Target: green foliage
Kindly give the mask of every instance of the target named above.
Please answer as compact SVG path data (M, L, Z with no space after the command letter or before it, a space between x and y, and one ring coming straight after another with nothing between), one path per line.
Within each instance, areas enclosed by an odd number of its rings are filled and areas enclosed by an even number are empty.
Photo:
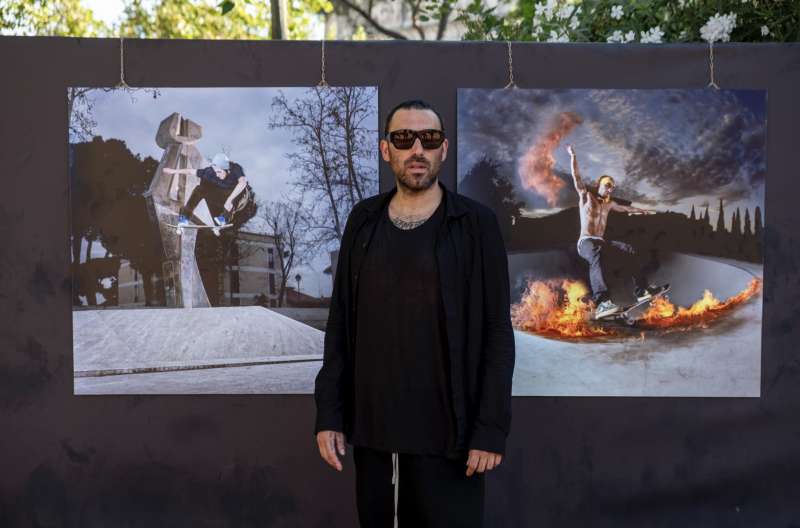
M209 1L183 0L162 0L155 4L141 0L126 0L123 18L119 28L119 34L126 37L148 38L221 39L246 39L269 38L270 22L270 11L269 4L265 2L237 5L230 1L225 16L221 16L220 5Z
M92 11L82 6L79 0L3 0L0 4L0 33L20 35L77 36L92 37L104 35L108 32L107 26L101 21L94 18Z
M466 25L465 40L484 40L602 42L696 42L706 40L700 29L709 24L708 29L717 28L723 40L742 42L776 41L781 42L800 40L800 2L793 0L644 0L519 0L512 4L507 0L501 0L500 6L509 9L488 6L485 0L473 0L465 8L459 11L457 19ZM716 15L735 15L735 24L726 24L718 19L711 20ZM499 16L495 11L502 11L505 15Z

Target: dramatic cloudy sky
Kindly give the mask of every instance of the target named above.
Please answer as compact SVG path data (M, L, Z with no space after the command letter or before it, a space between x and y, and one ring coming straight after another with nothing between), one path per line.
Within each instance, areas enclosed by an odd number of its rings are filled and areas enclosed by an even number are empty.
M716 221L719 198L724 200L727 225L733 208L763 206L766 165L766 91L696 89L692 90L501 90L462 89L458 91L458 178L460 182L476 160L486 155L502 163L504 171L518 187L519 196L526 201L528 212L535 215L552 212L577 203L570 177L567 144L574 144L584 181L594 181L600 174L611 174L617 182L616 194L644 207L688 213L693 205L702 209L708 203L712 222ZM518 172L518 164L531 147L544 141L558 119L567 112L581 120L555 147L553 173L567 182L554 203L548 203L543 195L523 187Z
M292 173L286 155L296 148L292 142L292 135L289 131L268 128L272 99L282 91L290 101L305 95L308 88L161 88L156 99L144 92L136 92L133 97L124 91L93 92L94 105L92 114L97 123L93 133L106 139L113 138L124 140L131 151L143 157L150 156L160 161L163 151L155 142L155 135L162 120L175 111L203 126L203 135L196 146L208 160L217 152L226 151L232 159L241 164L250 183L259 199L274 200L290 189L290 182L298 176ZM297 270L302 274L301 290L311 295L329 295L332 287L330 276L320 273L331 263L328 254L322 254L308 267ZM374 90L374 112L364 124L377 131L378 125L377 90ZM245 227L248 231L264 232L264 227L251 220ZM100 248L96 248L100 255L106 253ZM378 191L376 181L373 192ZM377 175L377 156L375 162Z

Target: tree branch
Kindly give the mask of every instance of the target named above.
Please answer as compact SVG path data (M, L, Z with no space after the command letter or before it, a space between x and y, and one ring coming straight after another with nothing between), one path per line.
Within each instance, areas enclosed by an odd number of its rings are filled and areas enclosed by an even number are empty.
M401 34L383 26L380 24L368 13L354 2L349 0L337 0L338 2L361 15L367 22L377 30L387 36L397 39L404 40L408 40L408 38Z

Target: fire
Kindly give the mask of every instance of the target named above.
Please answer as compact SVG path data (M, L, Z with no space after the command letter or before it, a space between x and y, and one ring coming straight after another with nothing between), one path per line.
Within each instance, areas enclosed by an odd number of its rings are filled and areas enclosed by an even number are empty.
M534 190L546 199L550 207L555 206L561 189L565 186L565 182L553 173L555 162L553 152L563 138L571 132L582 120L577 114L570 112L562 112L556 116L551 125L550 129L539 142L531 146L520 159L518 170L521 181L525 187Z
M593 303L582 300L589 291L583 282L566 279L561 280L530 281L520 303L512 305L512 323L518 329L555 337L590 337L615 335L614 330L597 325L590 324L590 317L594 308Z
M566 338L617 337L631 334L622 326L606 326L592 322L593 302L584 300L589 292L584 282L568 279L554 279L543 281L529 281L521 301L510 308L513 326L517 329L551 337ZM754 278L743 291L724 301L719 300L708 290L704 291L703 297L688 308L673 305L666 297L656 298L637 322L636 337L643 341L645 337L644 330L686 330L699 327L704 328L737 306L748 300L761 291L762 279Z
M652 328L671 328L678 327L685 329L699 326L704 327L735 307L741 304L760 292L762 285L762 279L754 278L743 291L724 301L718 300L709 290L705 290L702 298L697 301L689 308L677 307L664 297L655 300L643 315L640 322L642 326Z

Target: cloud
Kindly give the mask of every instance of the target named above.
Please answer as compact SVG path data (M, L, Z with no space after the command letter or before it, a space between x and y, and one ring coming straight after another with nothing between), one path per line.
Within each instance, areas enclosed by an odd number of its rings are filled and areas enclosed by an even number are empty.
M575 144L582 174L588 182L605 173L612 174L618 182L618 195L634 202L671 207L715 197L728 202L762 200L765 175L766 120L763 111L764 92L698 89L688 90L459 90L459 174L465 174L474 161L485 154L504 163L516 163L528 148L546 135L548 121L560 112L575 112L584 122L562 141ZM562 145L554 150L556 173L569 171L569 159ZM558 207L573 199L568 193L562 193Z

